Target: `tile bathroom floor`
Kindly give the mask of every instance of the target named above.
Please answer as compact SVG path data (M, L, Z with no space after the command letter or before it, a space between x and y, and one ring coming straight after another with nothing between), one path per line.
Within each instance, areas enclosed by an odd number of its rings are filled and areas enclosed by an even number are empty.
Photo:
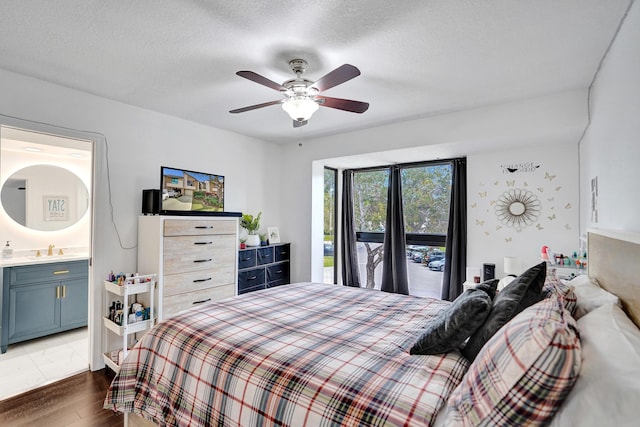
M89 369L88 329L85 327L41 338L10 345L6 353L0 355L0 400L25 392L87 370Z

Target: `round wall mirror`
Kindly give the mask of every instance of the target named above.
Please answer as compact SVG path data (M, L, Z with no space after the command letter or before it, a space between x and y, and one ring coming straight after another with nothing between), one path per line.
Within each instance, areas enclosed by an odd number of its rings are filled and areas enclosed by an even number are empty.
M512 215L519 216L525 213L526 209L524 203L517 201L513 201L508 207L509 211Z
M496 200L495 207L495 212L499 221L505 225L520 230L531 225L537 220L541 212L541 204L537 196L530 191L525 189L516 188L507 190Z
M86 186L80 178L72 172L61 167L48 165L33 165L17 171L8 178L3 185L0 195L2 206L9 216L17 223L30 229L42 231L52 231L64 229L78 222L87 212L89 205L89 194Z

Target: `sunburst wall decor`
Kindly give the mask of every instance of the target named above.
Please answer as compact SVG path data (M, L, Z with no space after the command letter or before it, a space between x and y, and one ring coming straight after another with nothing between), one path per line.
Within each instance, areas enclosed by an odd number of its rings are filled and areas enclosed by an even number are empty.
M535 222L541 213L541 206L539 198L529 190L518 188L506 190L498 199L495 204L495 213L499 221L506 226L511 227L519 231Z

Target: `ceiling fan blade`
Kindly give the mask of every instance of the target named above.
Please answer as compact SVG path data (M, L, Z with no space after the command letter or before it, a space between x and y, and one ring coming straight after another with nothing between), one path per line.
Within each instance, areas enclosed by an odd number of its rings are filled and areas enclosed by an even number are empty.
M278 91L284 91L288 90L283 86L254 72L250 71L237 71L236 74L247 79L255 82Z
M356 77L361 74L358 68L349 64L344 64L317 80L311 87L316 88L320 92L324 91L336 86Z
M309 122L306 120L302 121L294 120L293 121L293 127L296 128L306 125Z
M321 107L322 106L357 113L363 113L369 109L369 103L358 101L329 97L320 96L316 96L315 99Z
M284 99L280 100L272 101L266 103L258 104L237 109L231 110L228 112L233 113L240 113L257 109L283 103Z

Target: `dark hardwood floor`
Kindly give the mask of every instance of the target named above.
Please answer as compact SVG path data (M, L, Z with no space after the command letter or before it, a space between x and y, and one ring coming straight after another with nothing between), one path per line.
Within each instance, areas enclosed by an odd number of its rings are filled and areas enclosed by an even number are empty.
M93 372L88 371L54 383L5 400L0 401L0 426L4 427L23 426L44 426L49 427L68 426L81 427L89 426L120 427L124 425L124 416L102 408L106 392L114 376L112 371L105 369Z

